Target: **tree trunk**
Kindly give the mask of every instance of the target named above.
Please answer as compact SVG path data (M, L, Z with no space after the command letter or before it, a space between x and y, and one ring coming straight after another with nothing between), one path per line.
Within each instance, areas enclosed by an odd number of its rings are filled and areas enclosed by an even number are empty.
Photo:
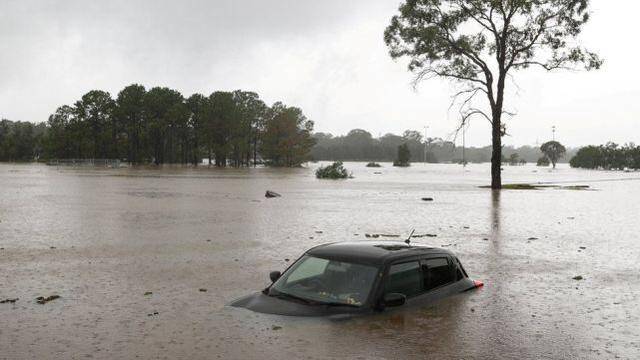
M496 118L495 114L493 118L492 133L492 147L491 170L491 174L492 178L491 187L493 189L502 189L501 172L502 161L501 124L500 114Z

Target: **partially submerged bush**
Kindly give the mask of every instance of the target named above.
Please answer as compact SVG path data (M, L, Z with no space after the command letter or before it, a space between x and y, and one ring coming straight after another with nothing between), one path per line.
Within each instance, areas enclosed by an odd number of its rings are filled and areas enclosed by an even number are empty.
M326 166L322 166L316 170L316 177L319 179L345 179L351 177L347 170L343 167L343 163L341 161L337 161L330 165Z
M382 167L379 163L373 162L369 162L366 166L366 167L371 168L378 168Z
M550 163L549 159L545 156L541 157L540 157L537 162L537 166L542 167L547 167L551 164Z

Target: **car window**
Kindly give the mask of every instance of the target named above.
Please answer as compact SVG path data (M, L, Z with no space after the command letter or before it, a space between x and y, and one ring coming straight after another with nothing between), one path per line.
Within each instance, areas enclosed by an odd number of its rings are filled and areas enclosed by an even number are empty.
M389 273L385 289L385 293L398 293L403 294L408 297L412 297L422 292L422 278L418 261L390 265Z
M330 260L312 257L309 257L306 261L302 262L294 272L286 279L288 283L294 282L313 277L318 276L324 273Z
M426 291L431 290L455 281L455 274L451 271L451 267L447 258L435 258L431 259L426 259L422 261L422 270L424 287Z

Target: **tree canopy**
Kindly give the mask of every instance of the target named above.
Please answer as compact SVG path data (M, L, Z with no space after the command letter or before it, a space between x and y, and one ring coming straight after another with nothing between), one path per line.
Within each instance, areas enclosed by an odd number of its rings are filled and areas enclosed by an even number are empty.
M306 160L315 140L311 137L313 122L307 119L300 108L286 106L280 101L269 108L256 93L238 90L232 92L216 91L207 97L198 93L186 98L178 91L165 87L155 87L147 90L141 85L133 84L120 91L114 100L108 92L93 89L71 106L67 105L60 106L49 118L47 123L36 126L30 123L4 121L0 127L0 160L32 160L37 157L64 159L119 159L134 163L156 163L199 164L205 156L217 166L244 166L261 161L278 166L296 166Z
M416 73L416 82L435 77L450 79L460 86L454 100L458 101L462 127L471 117L478 116L490 121L492 128L492 188L501 189L502 138L507 132L503 119L505 112L505 90L508 73L534 66L549 70L583 67L588 70L600 68L602 61L596 54L577 45L578 36L589 19L589 0L406 0L400 6L398 15L394 16L385 32L384 39L393 58L408 58L410 71ZM487 98L482 106L475 99L478 94Z
M545 156L551 163L554 169L556 168L556 165L559 159L565 156L566 152L566 148L560 143L556 141L550 141L543 144L540 148L541 151Z

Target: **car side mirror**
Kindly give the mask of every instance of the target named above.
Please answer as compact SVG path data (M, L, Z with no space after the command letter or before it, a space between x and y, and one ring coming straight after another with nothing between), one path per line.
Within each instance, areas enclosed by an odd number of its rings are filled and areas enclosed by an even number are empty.
M274 271L270 272L270 275L269 275L272 282L276 282L281 276L281 272L279 271Z
M404 294L396 293L389 293L384 295L383 300L383 304L387 307L396 307L404 305L406 302L406 297Z

